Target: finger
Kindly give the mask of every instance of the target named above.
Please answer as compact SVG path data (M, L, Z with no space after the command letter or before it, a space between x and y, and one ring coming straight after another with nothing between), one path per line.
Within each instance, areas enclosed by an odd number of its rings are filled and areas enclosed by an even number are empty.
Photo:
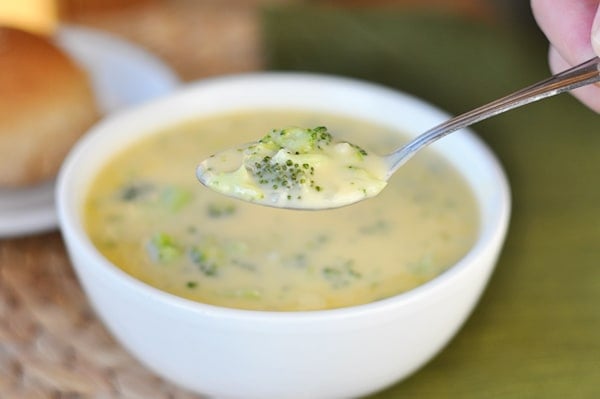
M600 87L596 85L588 85L572 91L572 94L583 103L596 112L600 112ZM565 60L557 50L551 46L549 54L549 63L552 73L558 73L572 66L569 62Z
M595 55L591 42L592 25L599 6L600 0L531 0L532 10L538 24L549 40L560 54L562 59L572 66L591 58Z
M592 27L592 45L596 54L600 56L600 6L598 6Z

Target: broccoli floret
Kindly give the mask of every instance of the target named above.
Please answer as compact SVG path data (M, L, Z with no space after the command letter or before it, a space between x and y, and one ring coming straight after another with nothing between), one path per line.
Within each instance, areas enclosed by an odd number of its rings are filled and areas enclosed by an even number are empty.
M159 232L152 236L147 245L147 249L150 256L154 261L161 263L168 263L177 259L182 255L183 251L181 246L175 242L175 240L168 233Z
M212 277L218 275L218 265L215 260L210 257L208 253L204 251L197 247L192 247L188 252L189 257L192 262L197 266L199 271L203 274L208 277Z
M208 215L212 218L222 218L230 216L235 213L236 209L233 203L229 202L222 202L214 203L215 202L208 204L207 211Z
M156 190L156 187L152 183L139 181L133 181L126 184L119 190L117 194L119 199L126 202L138 201L146 198Z
M339 265L328 266L322 269L322 274L326 281L334 288L341 288L345 287L349 285L356 280L362 278L361 274L354 269L354 266L352 261L349 260L344 262Z
M269 146L276 147L275 149L283 149L292 154L298 155L312 152L331 143L332 137L326 127L321 126L312 129L308 128L290 127L282 129L274 129L260 140L259 143Z
M259 184L268 187L273 190L291 190L302 186L309 187L319 192L323 188L314 182L313 177L315 169L312 163L320 156L315 153L332 143L332 136L325 127L306 128L290 127L282 129L275 129L261 139L255 147L251 148L252 153L250 158L251 162L247 163L247 167L251 169ZM288 194L288 200L301 199Z
M256 161L251 166L259 184L264 185L268 185L272 190L285 189L289 190L296 187L304 185L314 186L314 182L311 177L314 173L314 167L307 163L301 163L295 162L290 159L282 159L278 157L265 156L261 159Z
M164 189L161 194L160 201L170 212L177 212L191 202L192 198L191 192L185 189L178 187L173 186L169 186Z

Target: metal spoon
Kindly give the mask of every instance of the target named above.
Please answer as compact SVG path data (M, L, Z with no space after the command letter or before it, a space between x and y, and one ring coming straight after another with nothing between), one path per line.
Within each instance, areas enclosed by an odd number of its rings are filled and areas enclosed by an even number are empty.
M423 133L385 157L389 167L387 179L421 149L447 135L453 132L507 111L530 103L600 81L600 57L595 57L587 61L530 86L455 117Z
M197 168L197 176L201 183L221 193L251 202L274 207L311 210L335 208L348 205L376 195L385 187L385 182L406 162L421 149L447 135L453 132L499 114L535 101L600 81L600 58L596 57L542 81L455 117L423 133L388 155L382 156L375 156L378 166L367 175L377 176L365 186L356 184L352 181L345 181L340 174L333 175L336 183L342 183L351 189L329 192L303 187L298 188L306 190L299 196L296 191L292 195L278 184L260 184L261 178L253 175L251 170L243 165L243 154L247 146L223 151L202 162Z

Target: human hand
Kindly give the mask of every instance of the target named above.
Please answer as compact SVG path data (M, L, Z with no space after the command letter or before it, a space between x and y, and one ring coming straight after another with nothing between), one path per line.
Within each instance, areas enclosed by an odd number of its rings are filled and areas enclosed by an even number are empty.
M556 73L578 64L600 54L600 0L531 0L532 11L538 24L550 42L549 62L552 72ZM596 112L600 112L600 85L590 85L575 90L571 93L583 103Z

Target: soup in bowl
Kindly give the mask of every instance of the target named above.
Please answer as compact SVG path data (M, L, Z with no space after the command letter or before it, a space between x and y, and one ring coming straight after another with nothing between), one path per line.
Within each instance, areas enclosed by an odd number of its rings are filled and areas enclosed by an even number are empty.
M244 141L252 141L273 129L297 126L326 129L341 139L357 143L365 154L386 152L447 118L443 113L407 95L365 82L322 75L265 73L219 78L196 83L170 96L108 118L96 126L75 147L62 168L56 190L60 224L74 268L94 308L118 341L150 369L184 387L209 396L251 398L328 398L361 396L384 388L418 369L450 340L474 306L493 269L507 229L510 207L508 183L495 157L471 132L457 132L417 156L398 172L379 196L345 208L321 211L280 210L237 201L213 192L195 181L195 165L210 154Z

